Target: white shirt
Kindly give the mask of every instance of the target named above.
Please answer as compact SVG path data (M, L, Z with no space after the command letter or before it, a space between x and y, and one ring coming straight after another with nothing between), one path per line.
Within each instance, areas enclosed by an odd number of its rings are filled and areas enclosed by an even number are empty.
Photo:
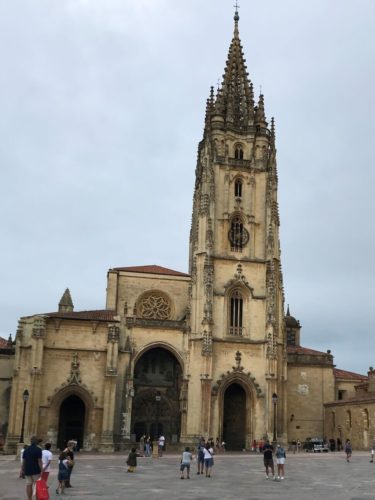
M164 446L165 441L165 437L164 436L160 436L159 438L158 445L160 446Z
M214 453L212 448L207 449L207 448L204 447L203 449L204 455L204 459L208 459L212 458L213 453Z
M52 457L53 457L52 453L48 450L44 449L43 451L42 449L42 460L43 468L45 472L50 472L50 464L45 468L48 462L52 461Z

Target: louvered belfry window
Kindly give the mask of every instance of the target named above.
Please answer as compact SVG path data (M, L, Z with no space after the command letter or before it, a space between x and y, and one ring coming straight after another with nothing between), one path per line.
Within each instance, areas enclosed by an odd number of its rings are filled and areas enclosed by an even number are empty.
M230 301L230 320L229 331L230 335L242 336L243 324L243 299L240 291L236 290L231 294Z

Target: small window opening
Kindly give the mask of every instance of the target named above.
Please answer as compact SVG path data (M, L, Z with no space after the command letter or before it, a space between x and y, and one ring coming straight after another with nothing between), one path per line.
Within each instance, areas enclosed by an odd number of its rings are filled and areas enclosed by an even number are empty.
M242 160L244 156L243 151L243 149L241 145L236 145L235 148L235 159L239 159Z
M238 336L242 336L243 330L243 299L241 293L237 290L231 295L230 304L230 324L229 331L230 335Z
M238 178L235 182L234 188L235 192L235 197L237 198L241 198L242 196L242 181L239 179Z

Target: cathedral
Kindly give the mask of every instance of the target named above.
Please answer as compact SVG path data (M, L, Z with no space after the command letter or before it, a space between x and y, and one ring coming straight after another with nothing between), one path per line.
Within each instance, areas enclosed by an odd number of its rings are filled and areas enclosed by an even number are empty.
M256 98L249 78L239 35L239 15L235 12L234 29L221 84L216 92L212 88L206 104L203 136L198 147L190 236L189 269L186 273L155 265L111 268L107 275L106 305L103 310L75 311L70 291L66 290L59 303L57 311L20 318L12 358L13 370L8 382L8 414L5 450L13 453L21 439L35 434L60 449L68 439L75 439L83 450L118 451L148 433L154 438L163 433L169 445L196 443L199 436L219 438L232 450L250 449L253 441L268 438L286 443L292 439L304 440L308 437L355 437L355 431L348 427L342 404L358 397L358 386L368 395L369 377L334 368L332 353L316 351L301 346L301 324L285 309L279 235L278 186L274 118L267 122L263 94ZM356 405L370 438L374 428L375 397ZM363 419L364 405L367 409L367 425Z

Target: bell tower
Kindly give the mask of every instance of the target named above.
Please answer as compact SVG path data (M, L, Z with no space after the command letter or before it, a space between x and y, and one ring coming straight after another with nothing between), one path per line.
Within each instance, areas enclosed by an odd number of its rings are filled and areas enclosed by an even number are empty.
M283 318L283 284L280 258L275 129L274 119L268 124L265 114L264 96L261 94L255 103L253 86L249 78L239 34L239 16L236 9L234 20L234 31L221 84L216 93L212 86L206 105L204 132L198 150L190 241L189 267L191 276L191 285L189 294L191 339L190 357L200 375L201 399L201 420L199 433L222 436L225 430L224 411L224 386L229 375L245 389L251 420L246 431L246 439L258 439L266 434L272 439L273 411L272 394L278 395L278 436L284 435L286 360ZM240 362L236 367L232 366L239 355ZM242 376L249 373L247 382Z

